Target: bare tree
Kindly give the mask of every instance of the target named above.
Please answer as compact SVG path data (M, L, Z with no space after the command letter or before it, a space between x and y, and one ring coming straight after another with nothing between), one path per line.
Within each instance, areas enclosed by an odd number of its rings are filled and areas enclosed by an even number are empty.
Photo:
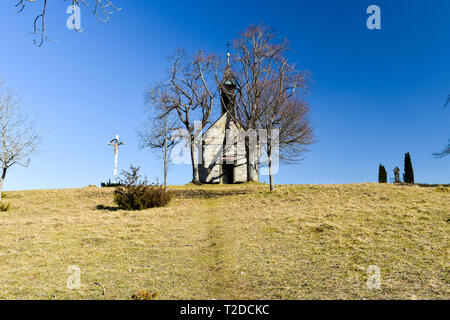
M295 64L288 64L284 55L289 49L289 42L285 39L281 40L273 29L261 24L256 26L252 25L243 32L233 42L233 46L236 52L233 61L233 71L237 88L236 111L236 121L245 131L266 127L271 121L271 117L277 118L279 109L286 103L283 101L294 95L297 88L306 89L306 80L309 75L308 71L298 71ZM245 141L247 156L247 181L258 181L258 161L251 161L249 140L247 136ZM282 88L276 88L277 84Z
M270 191L274 190L273 160L275 155L279 159L281 163L290 164L298 162L302 160L302 155L308 150L307 147L315 142L313 136L313 129L311 125L309 116L310 108L305 101L295 95L288 99L284 99L279 103L273 103L268 113L268 115L263 122L262 127L267 131L267 143L263 145L267 153L267 162L269 173Z
M200 51L192 57L187 54L185 50L179 49L171 60L171 65L169 71L169 79L163 83L158 83L150 89L147 96L150 103L156 105L160 104L165 106L166 114L173 113L177 115L178 121L187 132L189 143L193 175L192 183L200 183L199 176L196 139L201 132L201 129L207 125L211 114L218 90L216 84L216 75L218 68L218 63L217 58L213 55L207 55L202 51ZM195 126L195 121L198 121L199 126Z
M138 131L138 136L139 136L142 148L147 148L161 150L164 164L164 188L167 192L167 180L169 160L168 156L176 141L176 135L175 133L177 129L176 120L173 113L167 113L168 106L159 104L160 105L151 105L150 103L148 110L149 115L147 122L142 129Z
M40 135L36 130L35 124L27 114L23 114L20 109L20 102L17 96L10 91L1 90L0 86L0 162L1 170L0 185L0 200L4 181L6 176L7 170L14 165L19 165L25 167L29 165L31 156L35 155L39 151L38 147L40 143Z
M35 17L33 27L34 25L34 35L39 36L39 41L34 40L35 45L39 47L43 44L44 40L48 41L50 40L47 34L46 29L46 16L49 0L17 0L15 7L18 13L22 12L28 5L32 4L41 3L40 13ZM95 0L95 3L93 12L100 22L107 22L111 14L115 11L119 11L122 9L117 7L109 0ZM72 5L76 5L81 8L82 7L88 7L89 5L88 0L71 0ZM75 29L75 31L79 32L82 30Z

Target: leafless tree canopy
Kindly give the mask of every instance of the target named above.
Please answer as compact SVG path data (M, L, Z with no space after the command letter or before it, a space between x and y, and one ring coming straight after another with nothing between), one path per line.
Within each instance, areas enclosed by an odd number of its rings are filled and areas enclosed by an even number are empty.
M282 90L283 72L280 72L280 83L275 83L263 93L260 105L264 106L265 113L262 118L261 125L267 132L267 144L263 148L267 153L269 172L270 189L274 190L273 173L273 157L277 156L281 162L289 164L302 160L302 155L308 150L308 146L314 143L313 132L309 117L310 109L309 105L303 100L300 95L296 95L291 91L286 91ZM272 136L275 132L278 140L278 145L273 145Z
M46 31L46 15L48 7L48 0L20 0L14 5L18 13L22 12L28 5L40 3L40 13L35 17L33 27L34 25L34 35L38 36L40 40L34 40L35 45L39 47L43 44L44 40L50 41ZM95 2L93 13L95 14L99 21L103 22L107 22L111 14L115 11L119 11L122 9L117 7L109 0L94 0ZM80 7L89 7L89 1L85 0L71 0L72 5L76 5ZM78 32L81 30L75 30Z
M296 97L286 101L280 109L271 126L275 129L279 129L279 136L280 160L285 163L294 163L302 160L302 155L308 150L308 146L314 143L313 129L310 122L310 106L304 101Z
M155 114L148 117L147 121L144 125L142 129L138 131L138 135L140 140L140 148L163 149L165 144L165 137L167 137L167 146L169 150L172 148L176 140L176 136L175 132L178 128L176 121L169 113L167 116L160 114ZM157 110L151 109L157 111Z
M260 103L266 90L272 90L275 83L283 82L283 86L280 90L287 95L293 95L297 88L302 88L306 89L306 80L309 75L307 71L298 71L295 64L289 64L284 54L289 50L289 43L286 39L282 40L278 37L276 32L270 28L261 24L256 26L251 26L241 33L239 37L232 42L235 50L233 69L237 84L238 96L236 107L237 115L239 122L245 129L257 127L267 112L266 108L271 104Z
M193 169L193 182L199 183L198 163L196 156L196 148L195 141L200 131L195 129L194 122L199 120L200 129L208 124L218 92L216 82L218 66L219 66L218 59L213 55L206 55L202 50L191 57L184 49L179 49L176 53L170 60L169 77L165 81L157 83L147 92L147 102L152 105L158 106L163 106L164 114L176 114L179 125L187 130L190 140L191 157Z
M155 102L150 98L147 102L148 107L147 111L148 115L147 121L144 125L142 129L137 132L140 140L141 148L146 148L160 150L162 158L164 162L164 187L167 191L167 180L169 160L169 155L175 144L177 138L176 133L178 128L176 114L167 112L168 106L162 103Z
M37 132L35 124L28 115L22 113L20 109L20 105L18 97L12 92L4 90L0 87L0 165L2 170L0 180L0 192L8 169L15 165L28 166L30 162L30 157L39 152L38 147L40 143L40 134Z
M278 128L280 135L281 159L288 163L298 160L300 155L306 150L304 146L312 143L312 130L307 119L309 108L302 100L309 88L310 78L310 72L306 70L299 70L296 64L290 63L286 57L289 47L289 42L285 39L281 39L273 29L261 24L256 26L251 26L241 33L239 37L233 41L234 53L232 66L237 88L236 111L236 120L245 130L263 128L269 130ZM247 159L248 167L248 180L254 180L257 175L258 168Z

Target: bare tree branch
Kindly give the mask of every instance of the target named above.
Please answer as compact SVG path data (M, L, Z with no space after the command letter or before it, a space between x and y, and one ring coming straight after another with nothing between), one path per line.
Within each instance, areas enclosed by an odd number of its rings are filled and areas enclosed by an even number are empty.
M433 155L437 158L442 158L448 155L450 155L450 140L449 138L448 144L442 151L437 153L433 153ZM449 105L450 101L450 93L447 97L446 104L445 102L444 107L447 107Z
M448 145L445 147L444 148L441 152L437 153L432 154L437 158L442 158L446 156L450 155L450 138L448 141Z
M40 13L35 17L33 26L34 24L33 34L37 36L39 40L34 39L34 44L38 47L42 46L45 41L53 41L47 36L46 25L46 15L48 4L48 0L42 0L42 5ZM112 14L121 10L121 8L117 7L109 0L95 0L95 4L93 12L96 16L99 21L103 22L107 22ZM39 0L20 0L15 4L16 12L21 13L30 2L34 4L39 2ZM88 0L72 0L72 5L76 5L79 7L88 7L89 5ZM80 32L82 31L75 28L75 31Z

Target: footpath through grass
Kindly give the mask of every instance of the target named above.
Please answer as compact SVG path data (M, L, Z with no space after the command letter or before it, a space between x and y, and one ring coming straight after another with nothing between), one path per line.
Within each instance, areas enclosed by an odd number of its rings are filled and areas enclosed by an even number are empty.
M276 192L270 193L265 185L246 184L238 186L194 186L172 187L177 196L168 207L135 212L117 211L112 200L112 189L95 188L9 192L4 200L11 203L11 211L0 213L0 299L130 299L139 289L158 294L158 299L420 299L450 299L449 239L450 223L450 188L367 184L339 185L304 185L278 186ZM81 290L66 289L68 265L80 266L81 272ZM381 271L381 289L369 290L366 284L369 265L377 265ZM98 283L106 287L104 296Z

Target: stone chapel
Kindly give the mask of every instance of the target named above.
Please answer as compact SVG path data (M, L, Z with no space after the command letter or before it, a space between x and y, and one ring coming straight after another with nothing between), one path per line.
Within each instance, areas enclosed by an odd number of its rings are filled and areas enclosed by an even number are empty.
M236 124L235 117L236 112L235 108L236 90L236 86L231 68L229 62L230 55L227 53L227 63L222 82L220 95L221 97L221 117L204 132L201 137L202 141L201 150L201 162L199 166L200 183L229 184L247 182L247 166L245 140L242 134L243 130Z

